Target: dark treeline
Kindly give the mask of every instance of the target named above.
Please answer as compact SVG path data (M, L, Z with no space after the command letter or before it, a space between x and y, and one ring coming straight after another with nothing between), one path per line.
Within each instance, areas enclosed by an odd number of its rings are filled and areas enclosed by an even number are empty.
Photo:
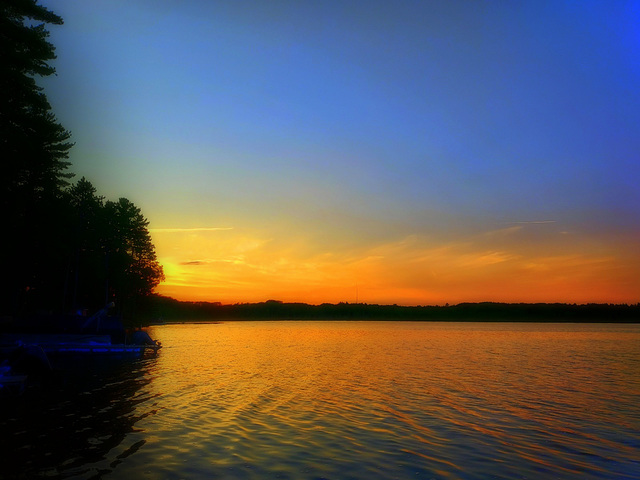
M409 306L343 303L333 304L312 305L301 303L288 303L272 300L265 302L228 305L204 302L181 302L171 298L155 295L147 298L146 311L158 320L169 322L238 320L398 320L425 321L498 321L521 322L606 322L635 323L640 322L640 304L632 305L597 304L576 305L556 303L552 304L530 304L524 303L514 304L486 302L482 303L465 303L449 306Z
M59 123L43 90L36 79L54 74L56 70L48 63L55 58L55 48L49 41L45 24L61 25L63 19L31 0L3 0L0 4L0 155L4 171L0 177L0 211L4 246L1 251L0 315L17 318L35 313L66 313L103 308L107 302L115 301L120 314L134 313L137 305L163 278L162 268L157 261L147 227L148 223L139 209L129 200L106 201L84 177L72 185L68 154L72 146L70 133Z

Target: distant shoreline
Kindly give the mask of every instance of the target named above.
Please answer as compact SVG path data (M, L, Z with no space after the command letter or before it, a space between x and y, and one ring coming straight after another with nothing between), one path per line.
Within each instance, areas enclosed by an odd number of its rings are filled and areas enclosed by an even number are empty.
M273 300L257 303L248 303L229 305L206 302L182 302L169 297L154 296L149 305L153 320L150 324L175 323L213 323L225 321L286 320L321 320L325 321L356 320L480 322L535 322L558 323L640 323L640 305L591 304L579 305L556 303L497 303L493 302L465 303L448 306L409 306L348 303L313 305L302 303L289 303Z

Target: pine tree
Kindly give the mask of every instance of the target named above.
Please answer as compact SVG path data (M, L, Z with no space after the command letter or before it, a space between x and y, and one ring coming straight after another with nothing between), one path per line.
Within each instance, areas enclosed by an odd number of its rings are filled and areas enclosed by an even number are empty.
M48 40L49 33L45 27L46 23L58 25L63 23L61 18L32 0L1 0L0 5L0 157L3 171L0 177L0 215L6 243L0 254L3 272L0 291L3 313L15 313L19 311L27 293L42 289L55 266L51 264L60 245L56 245L62 225L58 218L62 189L73 174L68 172L68 153L73 144L69 140L71 134L59 124L41 87L37 84L36 79L54 74L56 70L48 63L55 58L55 48Z
M163 269L157 259L155 249L148 230L148 221L143 215L140 209L126 198L120 198L117 202L107 201L104 210L105 219L103 225L108 226L108 233L106 245L106 253L108 257L108 268L109 291L115 301L120 313L131 314L137 310L136 302L140 299L150 295L155 287L164 280Z
M32 0L3 0L0 4L0 129L1 134L0 155L4 160L2 183L3 191L10 196L22 191L28 192L30 198L40 198L51 192L57 192L72 175L66 171L70 164L67 160L68 152L72 145L69 141L70 133L59 124L41 87L37 85L36 78L54 74L55 70L48 62L55 59L55 48L48 40L49 33L42 22L60 25L63 19L37 4Z
M68 155L71 146L70 133L59 124L43 91L35 79L55 74L55 69L48 63L56 58L54 46L49 42L45 24L62 25L62 19L33 0L0 0L0 158L4 164L0 179L0 219L4 235L4 248L0 250L0 315L20 316L35 311L61 312L81 307L94 309L103 307L107 301L117 300L120 312L134 312L137 300L148 296L164 278L162 266L158 263L147 227L148 223L137 206L126 199L105 203L91 183L83 178L69 188Z

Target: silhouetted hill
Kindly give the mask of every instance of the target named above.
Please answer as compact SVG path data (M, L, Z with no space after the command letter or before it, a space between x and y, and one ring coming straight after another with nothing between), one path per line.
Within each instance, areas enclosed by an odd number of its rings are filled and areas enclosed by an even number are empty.
M149 299L148 312L151 319L168 322L239 320L399 320L422 321L472 321L545 322L640 323L640 305L590 304L581 305L556 303L551 304L541 303L532 304L524 303L513 304L488 302L480 303L465 303L449 306L408 306L346 303L313 305L302 303L286 303L274 300L257 303L246 303L229 305L207 302L184 302L162 296L154 296Z

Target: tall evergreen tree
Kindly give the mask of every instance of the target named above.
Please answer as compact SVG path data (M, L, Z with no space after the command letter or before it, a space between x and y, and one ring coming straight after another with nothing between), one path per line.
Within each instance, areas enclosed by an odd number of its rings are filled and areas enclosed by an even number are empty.
M150 295L153 290L164 278L163 268L158 262L155 251L148 229L148 220L144 217L139 208L126 198L121 198L116 202L108 201L105 205L104 212L106 219L104 223L109 228L106 246L109 267L108 272L109 292L119 306L120 312L126 314L135 313L137 308L136 301L141 298Z
M58 123L42 87L37 85L36 78L54 74L55 70L48 62L55 59L55 48L48 40L49 33L45 28L45 22L60 25L64 22L59 16L36 4L35 0L1 0L0 5L0 130L2 137L0 144L0 154L5 162L2 179L3 191L11 195L22 190L29 192L29 198L46 196L50 192L57 192L73 174L68 172L68 152L72 145L69 141L70 133Z
M59 265L52 265L61 246L56 244L62 233L58 215L63 186L72 175L69 171L68 152L72 145L69 141L70 133L59 124L41 87L36 82L37 78L51 75L56 71L49 63L55 56L55 48L48 40L49 33L45 27L46 23L61 25L62 19L33 0L1 0L0 5L0 157L3 163L3 172L0 178L0 217L6 243L0 254L3 271L0 291L3 313L19 313L26 298L36 291L42 291Z
M104 202L103 197L97 195L95 187L83 177L66 191L66 203L69 207L67 229L69 236L65 253L67 259L64 294L65 307L75 310L81 308L95 310L114 300L119 312L130 315L135 313L137 300L150 294L164 278L162 266L158 262L148 229L148 222L139 208L126 198L121 198L116 202L110 201Z
M69 208L68 220L70 237L66 247L67 271L65 278L66 285L64 297L64 306L76 310L80 308L95 309L103 307L107 302L105 291L107 280L106 245L108 230L104 213L104 198L96 194L96 188L83 177L68 189L66 197Z
M0 251L0 315L20 315L38 310L65 311L79 308L98 309L113 299L118 302L120 312L134 313L137 299L147 296L164 279L162 267L158 262L147 227L148 223L137 206L126 199L105 203L91 183L84 178L68 188L68 179L74 175L69 172L68 152L72 145L69 132L59 124L43 91L35 79L55 73L49 62L55 58L55 48L49 41L45 23L62 25L61 18L32 0L0 0L0 158L4 162L0 185L0 223L3 227L5 246Z

